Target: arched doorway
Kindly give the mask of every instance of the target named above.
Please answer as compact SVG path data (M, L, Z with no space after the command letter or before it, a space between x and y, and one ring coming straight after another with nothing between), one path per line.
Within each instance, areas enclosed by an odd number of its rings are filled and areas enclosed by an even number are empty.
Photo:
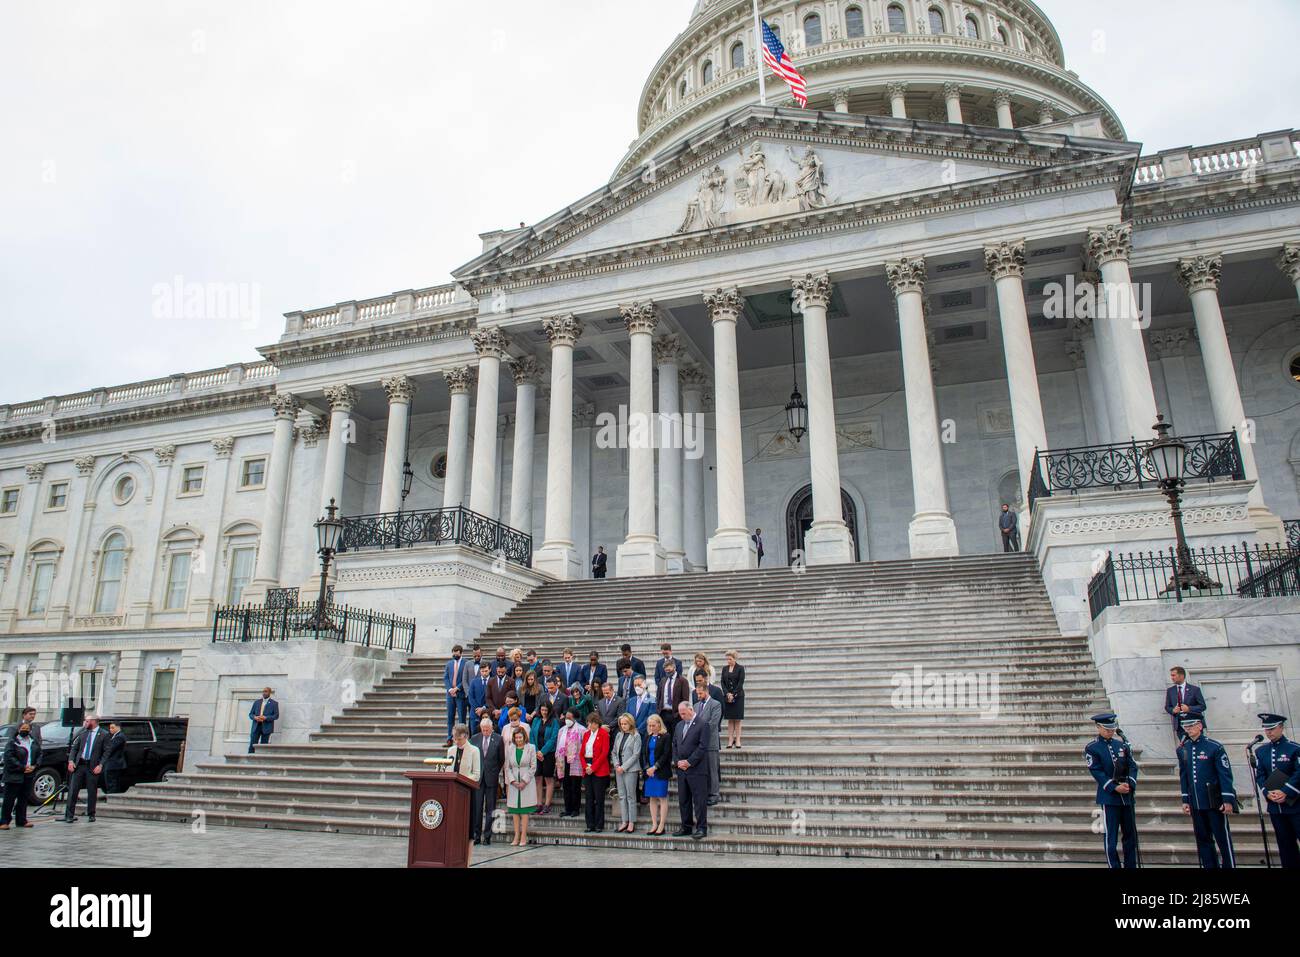
M805 547L805 536L813 520L813 510L812 489L810 484L805 486L792 496L786 511L787 556L792 556L796 550L803 551ZM856 510L852 499L846 491L841 488L841 498L843 518L849 530L853 548L853 562L860 561L859 539Z

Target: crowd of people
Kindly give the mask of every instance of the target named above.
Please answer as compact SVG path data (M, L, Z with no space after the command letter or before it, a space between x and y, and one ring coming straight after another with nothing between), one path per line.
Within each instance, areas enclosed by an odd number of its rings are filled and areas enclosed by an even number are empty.
M703 652L693 655L688 668L665 641L651 677L646 666L625 642L611 671L594 650L581 665L570 648L564 648L561 662L542 659L532 650L497 648L494 658L475 645L468 660L461 645L454 646L443 675L447 704L447 748L454 770L478 782L471 812L470 837L475 844L491 844L493 818L501 801L512 822L512 846L527 844L529 817L554 813L561 818L584 816L587 834L606 831L606 801L612 796L619 821L614 831L636 834L640 807L648 807L650 836L669 833L669 782L676 777L680 823L672 836L702 839L708 835L708 809L722 801L719 751L742 748L745 670L735 650L725 652L725 664L715 669Z

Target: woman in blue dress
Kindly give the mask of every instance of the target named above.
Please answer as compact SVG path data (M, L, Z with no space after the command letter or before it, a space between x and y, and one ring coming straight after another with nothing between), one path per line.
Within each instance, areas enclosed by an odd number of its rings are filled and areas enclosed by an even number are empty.
M664 835L668 817L668 783L671 777L672 740L658 714L651 714L646 721L646 736L642 746L642 766L644 770L644 796L648 799L651 823L648 835Z

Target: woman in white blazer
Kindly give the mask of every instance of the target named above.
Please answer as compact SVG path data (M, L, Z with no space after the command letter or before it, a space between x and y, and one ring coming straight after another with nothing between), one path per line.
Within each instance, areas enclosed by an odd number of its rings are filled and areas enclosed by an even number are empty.
M535 746L529 743L527 734L521 725L514 730L511 741L506 743L505 779L507 790L507 812L513 819L514 836L510 844L516 846L525 846L527 842L528 817L536 811L537 797L536 775L538 764Z
M638 810L637 795L637 785L641 756L641 738L637 731L631 714L626 712L618 717L618 731L611 749L610 764L615 773L620 814L620 826L615 830L633 834Z

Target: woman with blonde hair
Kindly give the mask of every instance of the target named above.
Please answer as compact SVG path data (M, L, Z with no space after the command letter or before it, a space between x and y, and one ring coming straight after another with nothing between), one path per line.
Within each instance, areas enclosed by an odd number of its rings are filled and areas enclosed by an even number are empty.
M515 727L511 743L506 746L505 778L507 786L507 812L513 822L513 838L510 845L523 847L528 843L528 816L536 812L537 800L536 774L537 770L536 748L528 742L527 732L521 727Z
M738 664L738 653L734 650L729 650L724 653L727 663L722 669L720 678L723 695L723 717L727 722L727 748L741 748L741 729L744 716L744 688L745 668Z
M714 671L706 655L702 653L695 653L693 661L693 665L689 678L689 687L694 688L696 674L704 673L706 677L706 682L709 686L714 684Z
M640 768L641 752L641 738L635 727L635 721L631 714L625 712L617 718L618 731L611 752L611 764L615 773L620 817L620 823L616 830L634 834L638 807L637 798L637 782Z
M642 744L641 765L645 771L644 796L648 799L651 821L650 835L664 835L668 817L668 783L671 776L672 760L672 740L663 721L658 714L652 714L647 718L645 739Z

